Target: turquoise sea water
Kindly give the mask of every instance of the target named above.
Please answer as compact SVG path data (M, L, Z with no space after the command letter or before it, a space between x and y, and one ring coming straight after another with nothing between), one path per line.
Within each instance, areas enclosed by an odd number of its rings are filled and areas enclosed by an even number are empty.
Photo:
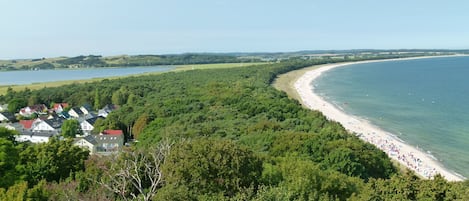
M326 72L314 82L316 92L335 105L349 114L359 116L387 131L391 132L404 141L434 156L447 168L469 178L469 57L447 57L443 58L437 58L356 64L341 68L336 68Z
M72 80L77 80L97 78L102 78L109 77L130 75L146 73L151 72L167 72L175 68L172 66L150 66L148 67L129 67L107 68L96 68L74 69L47 70L31 71L8 71L0 72L0 85L10 85L29 84L36 83L57 81Z

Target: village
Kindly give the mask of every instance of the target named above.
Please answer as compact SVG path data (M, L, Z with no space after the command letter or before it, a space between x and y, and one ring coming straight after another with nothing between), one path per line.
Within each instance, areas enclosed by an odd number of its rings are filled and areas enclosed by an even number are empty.
M52 138L65 139L62 132L63 124L68 120L75 120L79 123L79 127L73 135L74 145L81 147L88 150L90 154L107 155L117 153L123 148L125 140L123 130L104 130L100 132L93 132L95 123L98 119L105 119L110 113L118 108L118 106L109 104L95 112L90 105L86 104L79 106L72 107L67 103L53 103L50 108L43 104L38 104L21 108L18 113L14 114L8 111L8 104L0 104L0 127L4 127L10 130L15 130L18 134L15 138L17 142L43 143L47 142Z

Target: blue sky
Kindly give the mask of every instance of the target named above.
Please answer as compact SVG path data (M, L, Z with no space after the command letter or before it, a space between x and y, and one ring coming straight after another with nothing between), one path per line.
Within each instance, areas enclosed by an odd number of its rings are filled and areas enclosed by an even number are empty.
M469 27L466 23L469 19L469 1L399 0L387 1L365 0L325 0L321 1L313 0L178 0L66 0L0 0L0 59L70 56L94 54L105 55L134 54L159 54L193 52L264 52L335 49L355 49L372 48L377 49L422 48L469 49Z

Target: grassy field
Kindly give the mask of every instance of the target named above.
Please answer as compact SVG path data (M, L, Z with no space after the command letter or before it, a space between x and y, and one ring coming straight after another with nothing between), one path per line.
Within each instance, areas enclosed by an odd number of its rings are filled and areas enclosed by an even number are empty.
M41 89L45 87L55 87L70 84L76 84L92 82L100 81L104 79L115 79L124 77L128 76L121 76L119 77L114 77L100 78L81 80L76 80L58 81L54 82L36 83L24 85L8 85L0 86L0 95L5 94L7 91L8 87L10 87L14 90L23 90L27 88L32 90ZM244 67L255 65L266 64L264 63L222 63L218 64L208 64L186 65L178 65L175 69L169 72L177 72L190 70L203 69L227 68ZM153 73L147 73L143 75L154 74L160 74L163 72L155 72ZM128 75L131 76L137 76L135 75Z
M288 72L277 77L277 78L272 84L272 86L278 90L280 90L286 92L289 97L297 100L301 102L301 99L294 87L294 84L299 77L308 71L312 70L313 69L321 67L323 65L316 65L318 66L314 66Z

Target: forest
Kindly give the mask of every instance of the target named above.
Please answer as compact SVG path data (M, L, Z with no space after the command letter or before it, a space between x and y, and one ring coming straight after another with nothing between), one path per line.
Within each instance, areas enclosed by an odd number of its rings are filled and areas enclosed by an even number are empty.
M12 137L15 132L0 128L0 200L332 200L469 200L469 182L449 182L440 176L430 180L422 180L410 171L402 171L396 168L384 152L348 133L340 124L328 120L319 112L303 108L298 101L291 99L284 93L273 88L271 84L278 75L293 70L320 64L346 61L346 59L334 59L328 58L308 60L292 58L281 62L240 68L197 70L125 78L36 90L10 91L0 97L0 102L22 104L37 102L48 104L55 102L67 102L73 105L88 103L98 108L110 103L122 106L104 120L95 122L96 129L123 129L128 140L135 139L134 143L118 155L104 156L88 156L87 152L71 145L70 140L52 140L47 143L35 145L15 142ZM389 55L378 57L395 58L401 55Z

